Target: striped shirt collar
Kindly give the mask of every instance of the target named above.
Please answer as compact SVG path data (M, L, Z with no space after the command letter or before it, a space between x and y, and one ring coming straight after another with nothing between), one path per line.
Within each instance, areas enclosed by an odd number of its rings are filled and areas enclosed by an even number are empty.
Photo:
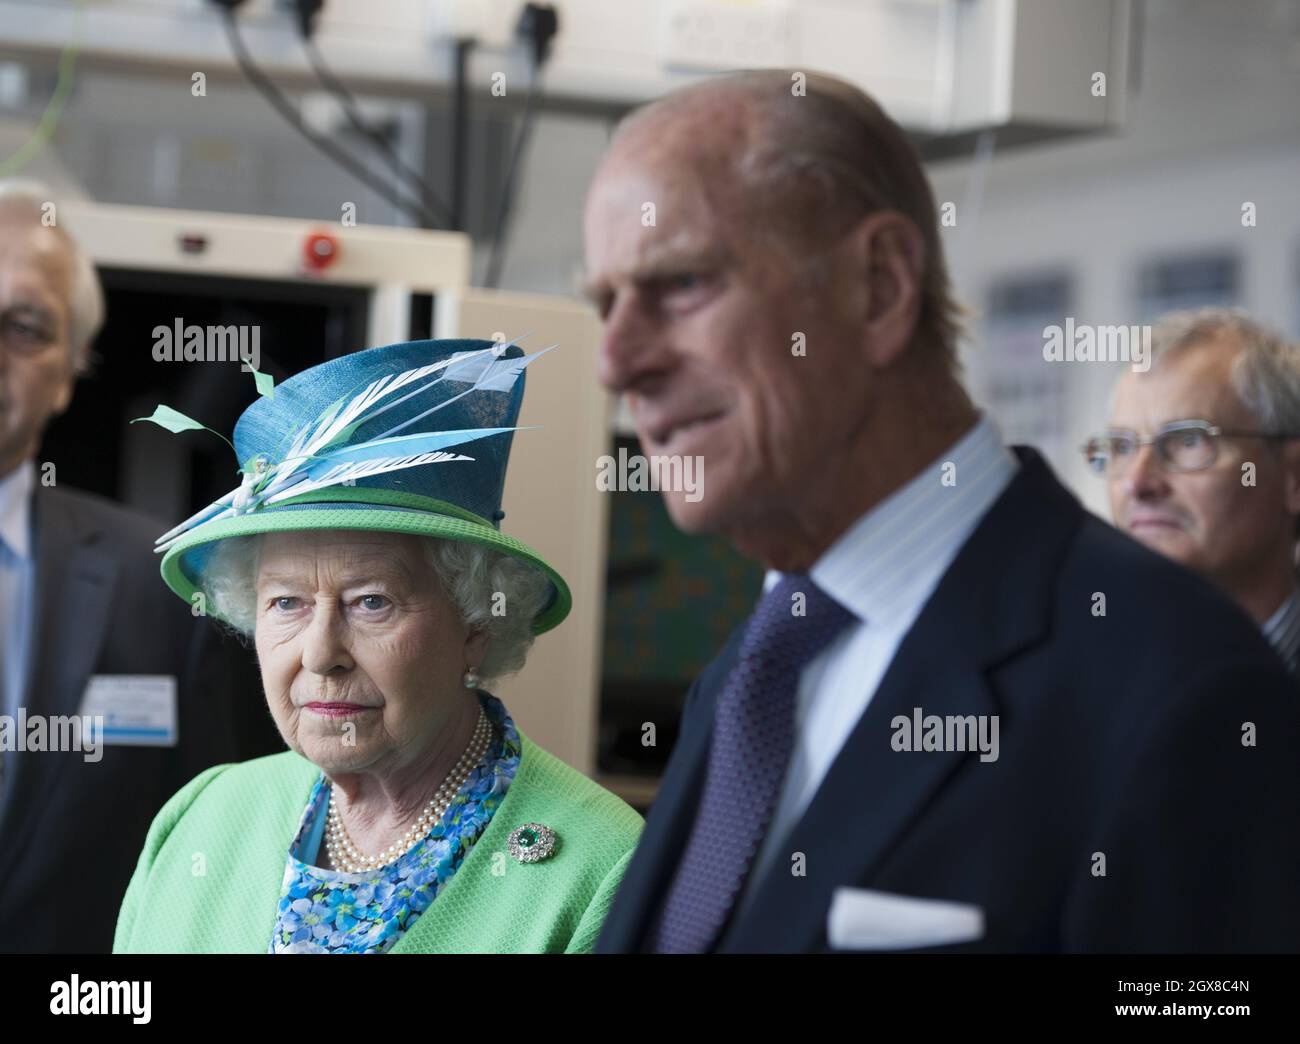
M1265 636L1284 661L1293 674L1300 674L1300 588L1296 588L1268 620L1263 624L1263 631Z
M1013 478L1020 464L1004 443L992 419L982 414L978 422L958 441L905 484L855 522L815 563L810 574L816 585L864 621L902 626L910 625L976 526ZM779 581L780 572L768 571L765 588Z
M35 482L34 466L31 460L27 460L0 480L0 544L19 559L27 559L30 555L30 522L32 494Z

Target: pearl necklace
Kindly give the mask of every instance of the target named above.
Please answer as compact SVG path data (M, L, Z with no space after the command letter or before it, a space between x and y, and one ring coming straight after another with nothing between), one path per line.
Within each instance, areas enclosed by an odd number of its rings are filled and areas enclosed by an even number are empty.
M367 872L390 864L403 855L422 839L445 812L465 781L487 751L492 735L492 727L481 707L473 735L467 748L417 820L399 840L376 856L363 854L355 847L346 831L334 799L334 788L331 786L326 835L326 849L331 865L337 870L348 873Z

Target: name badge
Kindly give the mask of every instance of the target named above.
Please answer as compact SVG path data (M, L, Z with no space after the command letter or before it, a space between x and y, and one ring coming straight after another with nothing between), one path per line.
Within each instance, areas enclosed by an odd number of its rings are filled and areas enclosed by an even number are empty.
M102 742L113 745L175 746L178 740L177 719L177 681L174 675L93 675L85 689L79 714L103 717Z

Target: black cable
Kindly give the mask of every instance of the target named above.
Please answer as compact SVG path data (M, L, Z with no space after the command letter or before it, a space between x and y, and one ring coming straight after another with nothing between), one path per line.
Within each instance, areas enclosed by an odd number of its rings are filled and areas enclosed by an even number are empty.
M507 167L502 190L502 196L494 228L484 286L494 289L498 287L505 260L506 231L515 191L514 186L524 149L532 128L533 118L533 103L540 72L540 63L535 58L531 65L531 70L518 130Z
M316 148L394 206L427 224L437 227L439 218L422 203L400 198L383 180L375 176L348 153L312 131L290 101L253 61L244 44L237 22L237 16L232 8L223 7L224 23L232 51L244 75L274 109Z
M554 5L531 3L524 4L516 30L529 46L530 74L519 128L508 164L492 242L484 285L489 288L497 288L504 265L509 215L513 204L516 177L522 164L522 158L533 124L533 104L541 70L548 58L552 42L559 29L558 13Z
M456 40L452 105L451 179L453 226L457 231L464 231L468 223L466 219L466 188L468 181L470 103L468 75L470 58L476 45L472 38L461 38Z
M408 187L416 191L426 207L437 210L441 215L440 227L451 227L454 223L450 209L434 191L421 174L405 163L392 143L380 129L368 123L362 114L355 98L347 87L327 65L312 38L304 33L302 43L312 69L320 83L338 100L347 119L355 130L378 146L389 157L394 173L407 182Z

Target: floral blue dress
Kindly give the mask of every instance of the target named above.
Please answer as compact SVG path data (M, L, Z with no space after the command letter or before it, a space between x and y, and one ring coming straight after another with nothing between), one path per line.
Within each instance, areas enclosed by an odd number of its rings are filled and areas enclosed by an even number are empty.
M481 692L480 699L495 733L487 751L440 819L423 840L393 863L373 871L351 874L312 866L322 843L331 785L323 774L314 786L294 840L289 850L269 953L375 953L389 950L433 901L485 829L518 770L521 743L513 722L499 699Z

